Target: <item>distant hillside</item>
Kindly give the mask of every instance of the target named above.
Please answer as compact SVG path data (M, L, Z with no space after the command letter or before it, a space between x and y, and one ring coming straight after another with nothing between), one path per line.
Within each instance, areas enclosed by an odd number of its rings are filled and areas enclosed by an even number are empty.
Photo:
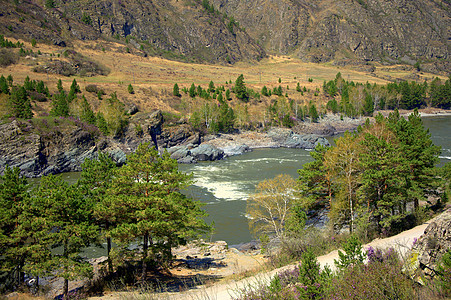
M419 64L424 71L447 73L450 69L451 4L449 0L317 0L257 0L251 1L229 0L115 0L111 1L79 0L0 0L2 7L0 14L0 34L44 41L63 46L70 45L73 39L89 40L101 38L116 38L128 43L127 51L150 55L156 55L196 62L229 63L245 60L259 60L268 53L293 55L309 62L333 62L338 65L351 64L367 64L373 61L389 64L400 63Z
M376 61L391 63L407 63L412 65L418 61L431 71L440 70L450 72L450 48L451 24L450 19L451 1L431 0L324 0L319 1L301 0L261 0L251 1L229 0L211 0L214 6L235 17L251 36L262 44L266 51L281 54L292 54L310 62L324 62L341 59L344 64L347 60Z
M217 11L209 11L202 6L200 1L177 1L155 0L147 1L125 0L104 1L88 0L72 0L66 1L56 0L34 1L10 1L1 0L2 8L0 30L1 34L29 39L35 38L38 42L45 41L63 46L71 43L72 39L90 40L102 37L111 37L124 40L136 51L151 55L162 55L167 57L183 59L187 61L195 61L215 63L232 63L243 60L259 60L265 56L265 52L248 34Z

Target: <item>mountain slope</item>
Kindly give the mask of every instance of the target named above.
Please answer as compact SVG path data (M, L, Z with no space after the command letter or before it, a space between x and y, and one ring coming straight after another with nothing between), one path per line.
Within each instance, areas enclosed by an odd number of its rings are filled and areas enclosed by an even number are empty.
M71 39L96 39L100 37L115 37L119 39L127 38L127 42L131 41L130 46L153 55L165 53L170 54L174 57L182 57L189 61L198 61L216 63L232 63L243 60L259 60L265 56L264 50L244 31L235 26L230 30L222 15L204 9L198 1L172 1L158 0L146 1L126 0L104 1L86 0L78 1L50 1L55 5L43 5L42 1L2 1L0 3L5 8L1 18L0 33L10 36L23 37L30 39L49 41L63 46L70 43Z
M269 1L265 0L248 1L230 0L213 0L214 6L234 16L246 29L251 36L262 43L268 52L286 54L293 54L308 61L323 62L339 59L355 59L367 61L380 61L389 63L402 62L413 64L417 61L432 62L442 70L449 70L451 25L450 18L451 2L438 0L417 0L413 1L401 0L340 0L336 1L278 0Z

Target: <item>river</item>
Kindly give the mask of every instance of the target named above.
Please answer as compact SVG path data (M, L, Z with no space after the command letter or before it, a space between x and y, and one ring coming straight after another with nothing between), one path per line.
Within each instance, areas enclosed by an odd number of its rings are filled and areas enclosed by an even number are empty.
M216 230L214 234L206 238L214 240L224 240L231 245L247 242L253 239L249 231L246 215L246 200L250 194L254 192L257 184L262 180L273 178L280 173L288 174L297 179L297 170L301 168L303 164L312 160L308 151L301 149L293 149L279 148L277 149L257 149L243 155L231 157L221 161L209 162L187 165L180 165L180 170L185 172L192 173L195 183L184 192L191 197L205 204L204 208L209 215L207 219L208 223L214 221ZM439 167L451 159L451 141L450 137L451 127L451 116L423 117L424 126L430 129L431 138L436 145L442 146ZM87 251L86 255L92 257L104 255L105 249L92 248ZM79 179L79 173L66 173L62 175L64 179L72 183ZM37 178L31 181L37 183ZM331 143L334 138L330 138Z
M283 173L297 178L297 170L301 168L303 164L312 160L308 151L301 149L293 149L279 148L277 149L258 149L240 156L231 157L221 161L211 162L204 162L192 165L180 165L180 170L193 174L195 182L186 192L189 196L206 204L204 208L209 214L207 221L214 221L216 230L211 239L215 240L225 240L231 245L250 241L252 237L249 231L246 215L246 200L250 194L254 192L257 183L265 179L269 179ZM434 144L442 146L442 153L440 157L439 167L451 160L451 141L450 137L451 127L451 116L422 117L425 128L430 130L432 140Z

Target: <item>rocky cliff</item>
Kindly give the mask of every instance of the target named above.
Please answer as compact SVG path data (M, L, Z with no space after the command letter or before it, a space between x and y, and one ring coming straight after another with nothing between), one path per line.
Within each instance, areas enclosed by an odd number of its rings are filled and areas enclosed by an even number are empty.
M57 0L51 1L0 0L2 7L0 26L1 34L45 41L64 46L74 39L97 39L101 37L114 37L128 43L128 49L142 54L159 55L175 58L183 58L188 61L200 61L214 63L233 63L240 60L258 60L265 56L265 52L294 55L310 62L326 62L334 60L339 65L350 63L376 61L384 63L404 63L413 64L420 61L423 70L449 72L451 20L450 15L451 3L445 0L340 0L336 1L326 0L315 1L299 0L259 0L251 1L229 0L156 0L142 1L130 0L96 1ZM53 3L53 7L41 5L48 2ZM214 8L206 10L205 3Z
M401 0L341 0L337 1L277 0L270 1L264 0L250 1L228 0L212 0L215 6L234 16L252 37L263 45L268 52L287 54L293 54L307 61L316 62L325 62L333 60L343 60L378 61L388 63L402 62L410 64L420 61L428 68L433 70L440 69L448 73L450 67L449 63L450 47L450 2L446 1L417 0L413 1Z
M227 27L229 20L217 12L211 12L203 7L199 1L171 1L161 0L141 1L131 0L97 1L92 0L82 1L65 1L59 0L51 1L53 5L40 5L43 1L9 1L1 0L2 9L0 27L0 33L10 36L22 37L39 41L47 41L62 46L70 44L73 39L90 40L102 37L114 37L128 43L127 50L143 54L158 55L164 55L174 58L183 58L188 61L198 61L214 63L232 63L243 60L258 60L265 56L264 50L243 30L238 26Z

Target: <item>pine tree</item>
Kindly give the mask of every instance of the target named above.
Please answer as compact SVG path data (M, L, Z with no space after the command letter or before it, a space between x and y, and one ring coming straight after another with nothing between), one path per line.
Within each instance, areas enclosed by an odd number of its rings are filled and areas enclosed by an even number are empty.
M57 83L57 88L59 92L62 92L64 89L62 84L62 80L60 78Z
M192 85L190 87L188 92L190 97L193 98L196 96L196 88L193 82Z
M85 122L91 124L95 125L96 123L96 117L90 105L84 95L82 96L81 111L80 119Z
M173 95L177 97L181 97L180 90L179 92L179 87L177 83L175 83L173 89Z
M15 275L14 285L17 287L23 283L23 270L26 260L26 254L24 250L25 244L27 240L27 236L21 235L19 230L20 220L26 200L29 196L28 191L28 181L20 175L20 169L16 167L12 169L7 166L4 171L4 175L0 177L0 267L0 271L9 273Z
M9 94L9 89L8 84L6 78L2 75L0 78L0 93Z
M11 74L10 73L7 77L8 84L11 88L13 84L13 78Z
M45 230L46 234L44 242L53 248L58 246L62 246L62 255L53 254L50 260L42 263L42 268L51 269L53 275L64 278L64 288L63 286L64 299L68 299L68 281L76 278L92 276L92 267L79 256L81 249L88 246L94 240L97 235L98 228L92 221L92 216L93 202L87 197L83 197L81 190L75 185L71 186L59 176L50 175L42 178L39 186L34 192L34 202L40 213L45 219L46 228Z
M98 112L96 118L97 121L96 124L99 129L102 133L102 134L107 135L110 133L109 130L109 128L104 116L101 112Z
M110 196L108 192L112 185L115 172L117 168L115 162L106 154L100 152L98 159L86 159L82 165L82 171L78 184L86 197L90 197L94 202L93 215L97 224L101 227L103 235L106 239L107 243L108 269L109 273L113 273L113 265L111 255L112 243L111 234L111 230L116 227L122 214L122 209L117 202L114 202L115 198Z
M130 94L134 94L134 89L132 85L130 84L129 83L128 90L129 95Z
M67 117L69 114L69 104L67 98L67 96L64 90L61 90L60 92L53 95L52 106L52 108L50 112L50 115L55 116L60 116Z
M116 237L123 242L129 242L134 241L138 238L142 238L142 280L146 280L147 264L150 261L161 263L172 259L171 248L202 232L209 230L202 218L205 214L200 208L198 203L193 201L180 193L181 189L187 187L190 182L190 177L178 171L177 162L169 157L168 153L160 155L154 147L150 147L148 142L137 147L136 152L127 156L127 164L118 170L113 187L112 197L116 197L115 201L123 201L122 222L113 230L112 235ZM149 249L152 254L149 258Z
M26 91L24 87L14 87L11 93L9 100L9 104L11 108L12 114L14 116L20 118L24 118L24 119L33 117L33 113L31 109L31 103Z
M244 81L244 77L242 73L236 80L234 88L234 91L238 99L243 100L241 101L248 102L249 100L249 94L247 90Z
M232 100L231 96L230 89L227 89L225 94L226 100Z
M208 91L210 93L214 93L215 91L215 86L213 82L214 81L210 81Z

